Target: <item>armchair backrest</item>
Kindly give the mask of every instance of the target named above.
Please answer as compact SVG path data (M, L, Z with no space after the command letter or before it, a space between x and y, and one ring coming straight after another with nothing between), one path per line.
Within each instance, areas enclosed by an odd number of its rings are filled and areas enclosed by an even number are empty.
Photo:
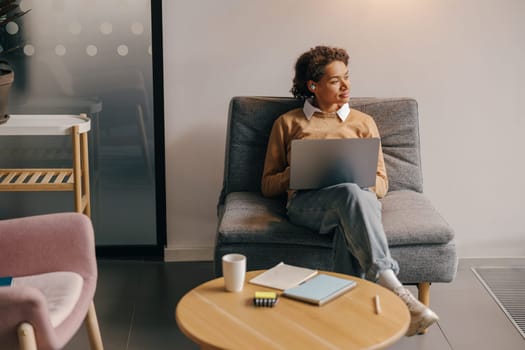
M241 191L260 192L261 180L268 139L274 120L291 109L302 107L303 101L288 97L235 97L231 100L230 107L227 134L223 186L220 203L228 193ZM373 117L379 129L389 182L389 190L407 189L422 192L422 180L417 102L413 99L407 98L350 98L350 106Z

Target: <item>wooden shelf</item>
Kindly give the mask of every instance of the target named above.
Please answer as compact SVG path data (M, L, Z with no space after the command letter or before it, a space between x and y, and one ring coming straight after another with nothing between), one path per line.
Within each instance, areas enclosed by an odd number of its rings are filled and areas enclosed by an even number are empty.
M0 192L47 191L74 191L74 201L75 211L91 216L90 201L88 149L87 132L91 129L90 119L84 114L80 115L12 115L6 123L0 126L0 136L72 135L73 156L71 168L32 168L0 169Z
M0 169L0 191L73 191L74 185L73 168L68 168L66 169Z

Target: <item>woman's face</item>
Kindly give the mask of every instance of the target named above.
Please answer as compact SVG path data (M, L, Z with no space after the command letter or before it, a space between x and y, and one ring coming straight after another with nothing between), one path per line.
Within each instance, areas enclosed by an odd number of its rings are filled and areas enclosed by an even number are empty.
M318 82L314 82L313 80L308 81L308 88L315 96L315 101L317 105L322 111L329 112L335 112L343 105L349 101L350 95L350 85L348 69L345 63L338 61L334 61L325 66L324 74Z

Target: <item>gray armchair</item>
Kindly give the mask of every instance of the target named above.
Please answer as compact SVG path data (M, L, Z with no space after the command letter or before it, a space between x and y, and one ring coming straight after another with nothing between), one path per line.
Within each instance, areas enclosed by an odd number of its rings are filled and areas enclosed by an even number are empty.
M246 255L248 270L268 268L280 262L318 269L334 271L334 260L342 258L334 249L335 241L340 235L321 235L289 222L286 213L286 198L271 199L263 197L260 190L261 178L269 133L275 119L287 111L302 106L302 101L291 98L275 97L234 97L230 105L223 185L218 204L218 226L215 250L215 271L217 276L221 276L221 255L234 252ZM417 284L419 289L419 299L428 305L430 282L452 282L457 269L457 261L453 231L423 194L417 103L414 99L400 99L352 98L349 106L372 116L379 128L389 182L389 193L381 200L383 221L392 255L398 262L401 270L399 278L404 284ZM358 265L351 257L347 262L345 271L337 271L358 275L362 275Z

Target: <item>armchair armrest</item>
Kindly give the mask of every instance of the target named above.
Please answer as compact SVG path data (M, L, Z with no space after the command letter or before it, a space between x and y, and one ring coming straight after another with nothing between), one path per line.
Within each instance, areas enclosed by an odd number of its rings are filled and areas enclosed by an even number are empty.
M77 213L59 213L5 220L0 220L0 276L20 276L37 274L54 271L69 271L76 272L88 280L95 279L97 274L93 230L91 222L87 216Z

